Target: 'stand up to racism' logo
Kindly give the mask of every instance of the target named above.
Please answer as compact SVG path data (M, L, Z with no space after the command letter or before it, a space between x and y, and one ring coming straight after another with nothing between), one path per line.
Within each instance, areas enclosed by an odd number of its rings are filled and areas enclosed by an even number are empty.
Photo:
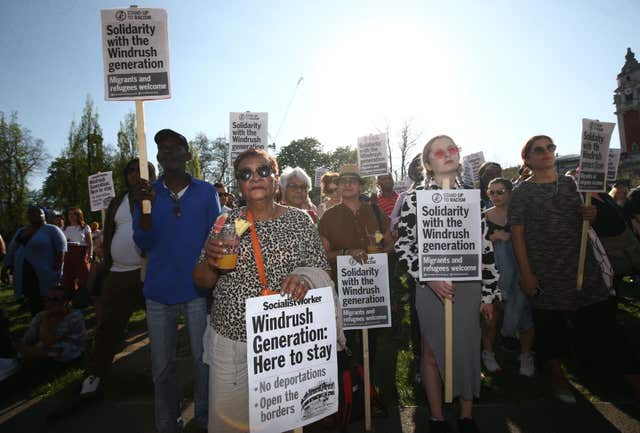
M127 16L127 14L125 10L118 10L115 14L115 16L116 20L121 21L122 21L126 20Z
M440 203L442 200L442 195L440 193L436 192L437 193L433 193L432 197L432 201L435 203Z

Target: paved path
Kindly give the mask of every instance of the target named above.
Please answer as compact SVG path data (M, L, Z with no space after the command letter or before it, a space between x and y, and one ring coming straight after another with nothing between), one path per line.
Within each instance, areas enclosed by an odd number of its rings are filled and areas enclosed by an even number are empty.
M103 400L59 419L51 419L50 414L68 406L79 385L71 386L51 397L38 402L28 401L18 402L11 407L0 409L0 432L59 433L154 433L153 418L153 391L151 379L148 341L144 333L130 339L131 343L116 363ZM478 404L474 413L481 432L486 433L606 433L612 432L640 433L640 412L631 405L614 405L610 403L591 403L581 398L576 405L567 405L554 400L536 400L519 404ZM426 420L427 415L425 407L404 407L393 410L388 418L373 419L374 432L401 433L427 432ZM185 398L183 418L186 425L185 432L195 431L192 423L193 405L190 396L191 383L189 351L184 332L180 333L178 358L179 384ZM338 430L318 425L304 428L305 433L331 433ZM353 423L350 432L360 432L364 430L362 422ZM455 408L449 410L450 418L455 419Z

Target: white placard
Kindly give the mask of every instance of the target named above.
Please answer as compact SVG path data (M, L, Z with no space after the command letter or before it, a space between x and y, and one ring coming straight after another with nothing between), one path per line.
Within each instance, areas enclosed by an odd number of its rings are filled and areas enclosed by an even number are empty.
M606 186L609 155L609 146L612 133L616 123L602 122L589 119L582 119L581 154L579 169L577 179L578 191L585 192L606 192Z
M314 186L319 187L320 187L321 181L322 176L326 173L330 171L330 169L326 167L320 167L315 169L314 182Z
M463 181L465 185L474 186L479 182L479 170L482 165L485 161L485 159L482 151L464 156L462 161L463 169Z
M610 148L609 151L608 159L607 182L614 182L617 178L618 171L621 153L621 149L617 148Z
M114 186L112 176L112 171L103 172L88 176L88 183L90 202L91 212L98 211L107 208L110 202L115 196Z
M125 8L101 10L104 72L105 100L138 100L167 99L171 97L169 50L167 23L167 13L165 9Z
M403 180L397 181L394 182L394 186L393 188L394 192L399 193L403 192L407 190L412 186L413 182L409 177L405 177Z
M482 250L480 205L480 190L418 190L417 195L417 217L420 281L446 280L457 281L479 280L482 276L481 256Z
M264 112L229 112L229 131L230 161L232 165L239 154L251 147L265 149L268 144L268 113Z
M371 134L366 136L358 137L357 157L359 170L361 177L367 177L381 175L389 173L388 165L387 138L385 133L375 135Z
M389 289L387 254L383 253L368 254L366 263L360 264L350 256L337 256L337 272L339 301L342 311L344 329L365 329L391 326L391 315Z
M332 288L326 287L308 291L306 297L299 303L277 295L246 299L247 359L249 396L250 431L263 433L278 433L306 425L335 413L338 408L338 386L336 324L335 308Z

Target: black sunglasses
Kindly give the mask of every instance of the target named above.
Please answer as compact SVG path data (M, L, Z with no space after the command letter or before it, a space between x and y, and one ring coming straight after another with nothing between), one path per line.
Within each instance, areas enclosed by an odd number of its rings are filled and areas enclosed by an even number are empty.
M330 189L326 189L325 192L327 194L331 194L335 193L338 189L339 188L332 188Z
M532 148L531 151L538 154L542 154L546 152L553 152L555 151L557 147L555 144L551 143L546 146L547 147L541 146L537 146Z
M170 191L170 195L174 203L173 212L176 218L181 216L181 211L179 203L179 199L178 195Z
M258 166L255 171L249 168L244 168L240 170L236 173L236 178L241 181L245 182L249 181L252 177L253 173L255 173L261 178L266 178L272 175L272 171L269 165Z

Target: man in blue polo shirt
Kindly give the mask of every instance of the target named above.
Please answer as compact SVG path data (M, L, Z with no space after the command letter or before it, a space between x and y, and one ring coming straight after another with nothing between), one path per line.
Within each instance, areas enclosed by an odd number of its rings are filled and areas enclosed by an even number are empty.
M142 214L139 203L134 209L133 222L135 243L145 252L148 261L144 287L152 361L152 370L155 392L155 422L158 433L173 433L181 430L179 397L176 374L177 320L181 311L186 320L193 362L194 380L195 420L202 428L207 426L208 390L208 366L203 363L203 348L202 339L206 326L207 307L205 293L199 292L192 280L191 273L212 225L221 210L216 189L208 183L192 178L185 170L187 161L191 159L187 141L184 136L170 129L163 129L156 134L154 139L158 146L157 159L164 173L153 185L146 181L141 181L137 188L137 204L146 199L152 200L152 214Z

